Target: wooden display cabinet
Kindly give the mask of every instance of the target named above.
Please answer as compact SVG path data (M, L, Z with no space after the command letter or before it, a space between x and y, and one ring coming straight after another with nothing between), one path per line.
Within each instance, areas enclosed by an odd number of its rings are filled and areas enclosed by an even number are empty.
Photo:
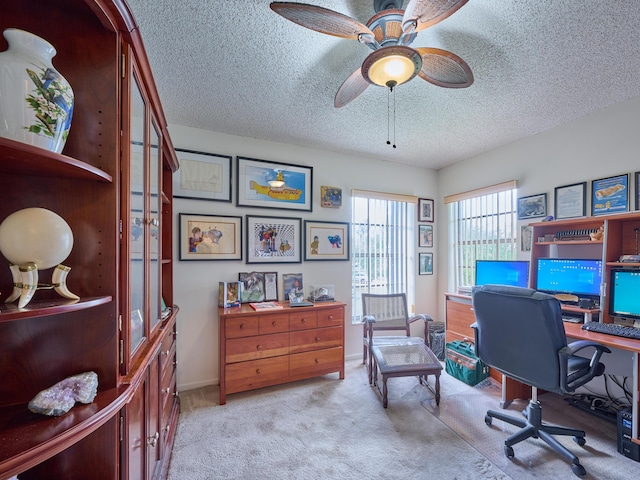
M74 114L68 139L61 155L0 137L0 221L15 211L29 207L45 207L65 218L74 233L74 248L64 263L72 268L66 281L70 290L81 298L76 302L61 298L51 291L37 291L27 307L19 310L15 304L0 304L0 433L0 479L19 474L21 480L45 478L85 479L163 478L166 474L178 410L175 382L175 325L178 308L173 304L172 273L172 173L179 167L138 30L123 0L10 0L3 2L0 29L20 28L48 40L58 51L52 63L70 83L75 95ZM42 390L69 376L91 370L98 374L98 394L91 404L74 406L67 414L57 418L30 413L26 403ZM139 193L143 200L143 247L140 257L132 242L131 212L133 208L132 142L141 137L144 188ZM135 69L137 87L145 103L141 131L133 128L136 112L131 101L132 73ZM5 299L12 291L12 278L6 264L0 266L0 292ZM130 312L140 309L142 341L133 341ZM139 309L131 298L139 270L144 279ZM160 297L172 308L168 316L160 315ZM140 443L150 446L136 457ZM6 41L0 37L0 52L7 49ZM50 278L50 272L43 271L42 279Z

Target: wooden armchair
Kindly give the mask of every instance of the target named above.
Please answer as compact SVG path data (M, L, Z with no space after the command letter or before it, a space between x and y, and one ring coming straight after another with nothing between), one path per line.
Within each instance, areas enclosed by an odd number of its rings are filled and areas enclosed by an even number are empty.
M373 383L372 354L372 347L383 345L404 345L424 343L429 345L428 321L434 321L429 315L419 314L409 317L405 293L396 294L362 294L363 310L363 363L366 365L370 384ZM424 338L411 337L410 324L421 319L424 323ZM404 332L404 335L374 335L375 332L386 332L388 331Z

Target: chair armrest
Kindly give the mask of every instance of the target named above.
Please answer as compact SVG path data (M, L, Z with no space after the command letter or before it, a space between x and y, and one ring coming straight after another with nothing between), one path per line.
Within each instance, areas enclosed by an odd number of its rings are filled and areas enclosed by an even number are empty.
M363 322L366 323L375 323L375 316L371 315L364 315L363 318Z
M603 353L612 353L609 348L596 342L585 340L579 340L569 344L558 352L560 362L561 388L567 392L571 392L591 380L596 374L599 364L600 359ZM568 363L569 357L586 348L595 348L590 360L588 373L581 377L569 381L568 374Z
M433 321L432 317L428 315L424 314L417 314L408 318L408 323L412 323L419 320L422 320L426 322Z

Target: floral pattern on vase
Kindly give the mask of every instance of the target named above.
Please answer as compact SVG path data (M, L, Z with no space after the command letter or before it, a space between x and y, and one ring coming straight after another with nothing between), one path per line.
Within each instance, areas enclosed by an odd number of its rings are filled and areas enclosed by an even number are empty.
M74 105L74 94L69 84L51 64L51 60L56 53L55 48L45 40L31 33L16 29L7 29L3 33L9 44L9 48L0 54L0 136L30 144L58 153L62 151L70 129Z

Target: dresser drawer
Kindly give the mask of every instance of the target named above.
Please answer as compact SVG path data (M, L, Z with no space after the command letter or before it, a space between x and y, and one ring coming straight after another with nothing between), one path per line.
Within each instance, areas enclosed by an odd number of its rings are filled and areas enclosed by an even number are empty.
M272 314L270 315L261 315L259 318L259 331L260 335L276 333L287 332L289 331L289 314Z
M290 333L290 353L296 353L338 346L342 346L342 328L338 327L331 327L327 328L321 328L310 330L304 330Z
M318 327L341 326L344 320L343 315L344 310L341 308L333 308L329 309L321 310L318 313Z
M225 320L225 338L234 338L250 336L259 334L259 316L253 316L251 317L233 318Z
M276 357L226 365L225 369L226 377L226 394L234 393L272 385L281 383L282 379L287 379L289 367L289 356Z
M342 369L344 358L343 347L336 347L328 349L318 350L290 355L290 360L289 375L294 378L297 377L302 377L320 372L339 371Z
M289 333L279 333L281 334L264 335L252 337L230 339L226 341L226 363L244 362L245 361L288 354L289 350Z
M302 312L290 313L290 327L291 331L294 331L306 329L317 328L318 324L318 313L315 311L308 311Z

